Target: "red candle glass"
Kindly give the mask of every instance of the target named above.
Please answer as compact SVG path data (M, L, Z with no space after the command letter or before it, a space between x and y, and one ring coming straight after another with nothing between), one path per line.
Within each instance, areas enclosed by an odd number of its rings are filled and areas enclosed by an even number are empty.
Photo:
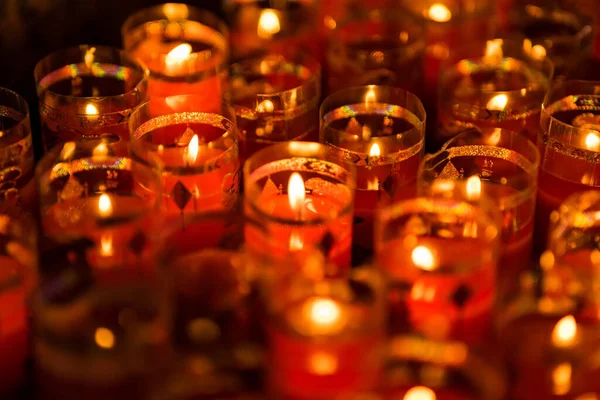
M141 104L146 99L147 79L147 71L124 52L118 49L101 46L82 45L78 47L68 48L49 55L37 64L34 72L39 100L44 146L46 150L69 141L106 137L112 141L126 140L130 137L127 125L128 119L134 108Z
M309 54L315 59L321 61L323 52L323 45L320 33L319 9L317 0L288 0L281 2L274 2L266 0L229 0L224 2L224 8L231 31L231 47L233 59L238 60L268 53L282 54L292 57L305 53Z
M0 383L0 395L10 397L11 392L23 381L25 373L25 363L30 351L28 304L29 298L37 279L36 240L36 230L34 221L13 205L6 202L0 202L0 328L0 373L3 377Z
M238 137L234 110L223 102L216 108L207 106L202 95L184 95L152 100L139 107L132 116L130 123L131 135L131 150L134 157L153 167L160 173L163 187L162 202L162 211L168 219L181 218L182 222L181 229L185 230L185 213L191 213L233 209L238 200L239 180ZM189 240L195 239L189 235Z
M600 91L600 82L569 81L556 84L545 100L542 108L541 131L539 143L542 160L540 169L538 198L536 213L536 249L540 252L544 249L547 233L549 215L571 194L592 189L596 190L599 185L597 164L600 160Z
M372 84L396 86L417 93L423 93L423 68L425 44L423 40L424 31L421 25L395 8L384 8L366 9L363 4L363 9L356 10L346 18L339 21L333 21L328 34L328 44L325 67L326 77L326 94L332 94L339 90L355 86Z
M555 76L567 76L585 62L592 52L595 30L595 25L591 13L586 16L580 11L573 7L562 8L557 4L539 0L529 0L525 2L517 2L511 9L508 26L505 34L519 38L528 38L534 52L547 55L555 63Z
M404 201L383 209L378 214L375 239L377 264L390 279L388 300L390 309L389 328L394 334L405 332L409 329L435 339L457 339L470 343L480 343L489 337L493 313L496 301L496 268L498 237L496 221L484 210L471 204L454 199L420 197Z
M69 142L55 148L42 159L37 168L40 197L42 237L40 252L40 268L43 278L53 279L54 275L71 269L82 275L82 284L91 284L95 282L117 282L123 277L112 273L119 273L123 266L129 266L127 279L132 279L145 274L152 263L153 245L150 234L160 221L157 212L159 208L161 188L158 175L151 169L131 159L124 143L108 143L105 139L85 142ZM74 287L75 292L83 287Z
M0 87L0 130L2 134L0 138L0 201L6 201L24 206L26 208L33 208L35 200L34 159L32 137L29 116L29 109L25 99L16 93Z
M543 99L549 88L553 72L553 65L545 55L537 53L529 40L522 42L512 42L502 39L494 39L482 44L474 44L464 51L451 55L446 64L440 77L438 115L438 126L434 139L436 148L458 133L470 127L497 127L514 131L520 133L535 143L539 129L540 110Z
M299 399L332 399L345 394L374 388L379 381L383 363L383 348L385 332L384 285L380 276L372 268L359 268L352 271L348 278L330 279L316 275L314 265L308 266L311 276L298 272L278 275L265 289L264 296L268 315L265 327L270 345L267 358L268 388L274 398Z
M223 81L226 77L229 53L228 42L228 30L223 21L209 12L190 5L174 3L168 3L140 10L129 17L122 27L122 36L125 49L131 56L140 60L150 71L148 86L148 97L152 99L185 94L203 94L207 106L219 107L223 90Z
M498 296L502 300L512 296L517 289L519 276L531 267L534 223L539 161L539 151L533 143L518 133L497 128L487 128L482 130L472 129L458 135L446 143L438 153L426 156L419 172L419 189L421 195L438 195L456 197L456 191L449 190L459 183L464 184L465 190L457 196L463 200L479 204L482 197L490 199L493 203L491 212L500 214L500 254L498 262Z
M259 256L268 254L272 258L286 257L291 253L300 255L313 252L315 248L320 249L327 259L344 271L351 263L352 220L355 178L354 171L344 164L341 154L336 150L317 143L301 142L292 141L271 146L261 150L247 160L244 167L244 202L246 215L256 223L246 225L245 232L246 245L249 252Z
M240 153L242 162L258 150L274 143L293 140L310 141L318 141L318 106L320 99L320 67L317 62L304 56L292 58L272 54L262 57L244 60L233 65L230 71L230 97L235 109L240 135Z
M424 150L425 124L425 111L419 99L414 95L401 89L384 86L365 86L343 90L328 97L321 106L321 142L343 152L345 161L357 168L357 178L355 200L355 222L353 244L369 250L373 248L373 222L375 210L382 205L386 205L416 196L416 181L418 169Z

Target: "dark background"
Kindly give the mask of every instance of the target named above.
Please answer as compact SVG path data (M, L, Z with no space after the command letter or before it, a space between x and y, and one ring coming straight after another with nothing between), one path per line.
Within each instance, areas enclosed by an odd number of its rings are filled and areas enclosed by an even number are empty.
M25 97L30 107L33 134L38 150L40 142L38 107L33 72L36 63L50 53L62 48L82 44L108 45L122 48L120 31L122 24L129 15L141 8L166 2L154 0L0 0L0 86L13 90ZM216 0L181 1L221 14L221 0Z

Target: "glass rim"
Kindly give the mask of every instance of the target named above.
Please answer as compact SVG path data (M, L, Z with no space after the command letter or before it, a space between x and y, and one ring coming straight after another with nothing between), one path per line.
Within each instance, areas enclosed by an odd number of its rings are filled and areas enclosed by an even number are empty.
M41 100L40 94L50 94L52 98L73 101L89 102L96 99L100 103L130 98L134 100L145 98L145 88L149 75L149 70L138 60L133 58L124 50L116 47L101 45L80 44L81 45L64 48L49 54L36 63L34 71L37 95L44 107L53 108ZM113 57L125 60L133 69L137 69L140 74L139 82L131 89L123 93L117 95L103 96L85 96L63 95L43 87L41 82L50 75L59 70L73 64L74 63L62 62L63 66L56 68L49 72L44 72L46 66L52 64L52 60L56 58L67 59L73 54L80 52L82 56L80 61L84 63L85 53L94 49L94 59L93 63L98 63L96 59L98 57L102 59ZM88 116L88 114L76 112L72 112L69 114L80 116ZM107 115L118 114L119 110L111 113L104 113L100 112L99 115ZM110 64L101 62L98 64ZM118 63L124 64L123 60ZM118 66L122 68L123 64Z
M151 99L143 103L134 110L129 120L130 142L130 150L135 154L137 150L158 152L162 145L150 143L144 140L143 137L154 130L172 125L185 123L181 121L170 121L170 117L183 114L194 114L189 122L194 123L193 116L200 117L213 117L214 123L217 123L215 117L221 117L220 126L213 125L225 131L218 137L204 144L208 146L224 140L228 134L233 137L233 143L224 152L205 162L205 164L220 158L225 154L235 148L239 140L237 121L235 111L227 102L221 101L219 109L200 111L173 110L168 104L169 100L205 99L205 95L193 94L183 94L170 97ZM170 112L154 116L142 122L137 126L135 126L137 116L151 107L156 104L161 105L166 105L170 108ZM168 169L174 169L169 166Z
M575 135L591 133L592 129L588 128L578 127L561 121L553 116L549 109L552 105L560 101L566 97L577 95L598 95L600 98L600 81L572 80L566 80L568 81L558 82L552 86L546 95L541 106L541 110L542 122L544 122L544 118L548 120L547 124L560 127L564 134ZM589 93L564 94L561 99L552 98L558 90L565 90L570 92L569 87L575 85L579 88L586 88L593 89L593 92ZM576 89L579 91L583 91L586 89ZM542 123L542 128L543 129L546 124Z
M269 53L264 55L243 59L231 64L229 71L230 80L238 76L244 76L244 73L234 74L237 68L252 67L257 63L261 63L268 59L282 59L285 66L289 66L300 69L305 68L309 74L309 78L300 85L293 88L273 93L258 93L254 95L258 105L262 101L279 98L286 98L299 97L298 94L310 93L311 88L315 89L314 95L300 104L305 104L319 97L322 72L322 68L319 62L315 59L308 55L302 55L302 60L296 60L295 57L291 59L281 54L275 53ZM232 105L235 107L235 96L231 96ZM261 76L266 75L261 73Z
M546 93L550 90L555 71L555 65L549 56L545 56L541 59L536 59L532 55L528 55L524 47L528 47L527 43L531 44L530 39L516 40L515 38L498 37L488 40L478 40L471 45L463 45L451 52L449 57L441 63L440 70L445 72L440 74L438 91L444 91L448 78L453 73L455 74L458 67L461 63L470 62L479 65L484 64L485 52L488 43L498 40L501 41L503 54L500 62L494 61L491 65L492 68L497 69L507 62L513 61L522 62L530 66L534 64L534 69L542 74L548 81L548 87ZM495 94L505 94L507 95L520 94L524 88L504 91L477 88L477 92L490 95ZM477 51L476 56L472 48L482 49L484 51ZM504 49L506 44L508 44L508 49Z
M422 180L426 171L430 171L433 169L428 167L428 163L440 158L446 153L449 153L437 162L434 167L447 160L449 161L455 157L462 157L459 153L451 157L452 153L451 149L462 147L470 147L475 146L480 147L484 146L490 150L495 149L505 149L501 153L493 152L494 154L487 156L493 158L501 158L518 166L524 171L515 175L519 177L531 177L533 180L531 185L527 185L527 190L520 190L510 195L499 198L492 198L492 200L500 203L501 209L504 209L516 206L530 199L535 193L537 189L537 176L541 160L541 156L538 147L525 137L517 132L501 128L473 128L462 132L447 141L438 152L425 155L419 166L418 173L418 180L425 184ZM524 147L529 154L523 154L523 152L510 147L497 144L490 144L482 145L477 143L487 139L500 141L507 136L510 138L511 147ZM474 139L476 143L472 144L456 145L462 140L470 136ZM434 181L427 184L431 185Z
M383 93L386 94L386 100L373 102L373 104L392 104L404 108L418 118L419 123L412 128L399 134L386 136L373 136L364 143L378 143L384 145L388 144L387 148L393 147L392 144L397 142L400 134L403 137L412 134L419 134L420 141L412 146L402 151L409 152L422 144L425 138L425 130L427 114L425 109L419 97L413 93L404 89L390 86L380 85L365 85L352 87L340 90L326 97L321 104L319 112L321 142L322 141L326 142L329 146L329 142L325 140L323 132L331 132L342 137L350 137L351 134L341 130L333 128L325 121L326 116L338 109L350 105L347 99L351 98L355 98L360 101L355 101L354 104L365 104L365 98L369 91L376 89L383 89ZM406 103L413 100L417 110L413 110L414 107L406 107L396 103ZM404 97L402 101L393 100L400 97ZM344 151L350 151L346 149L339 148ZM355 115L361 115L358 111Z
M340 151L326 145L315 142L289 141L274 144L258 151L248 158L243 167L244 185L244 204L250 207L258 215L277 223L289 225L296 227L311 226L322 224L351 213L354 207L354 191L356 184L356 170L346 163L342 163L342 155ZM257 179L251 180L250 178L254 171L267 164L294 158L299 159L316 159L320 161L335 165L346 179L335 179L347 188L350 194L347 204L334 215L306 220L301 220L279 217L268 214L258 206L258 196L250 196L252 190L260 194L260 190L256 187ZM256 166L252 163L270 154L278 154L277 159L267 161ZM331 154L333 149L339 159L339 162L327 160L327 156ZM299 149L297 143L305 147ZM289 172L295 172L291 168Z
M0 129L1 136L7 136L16 131L21 129L26 124L30 123L30 111L29 106L27 102L23 96L12 90L4 87L0 87L0 108L5 108L9 109L14 112L14 116L18 116L19 120L15 119L15 124L5 129ZM13 96L16 100L20 108L23 108L23 110L18 110L11 106L5 104L6 102L1 100L4 95ZM31 136L31 129L29 129L29 136ZM0 155L4 149L0 148Z

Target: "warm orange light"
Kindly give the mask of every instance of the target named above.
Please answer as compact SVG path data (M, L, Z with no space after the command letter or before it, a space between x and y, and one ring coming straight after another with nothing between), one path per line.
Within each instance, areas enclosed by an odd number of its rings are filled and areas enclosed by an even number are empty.
M96 157L105 157L108 153L108 148L106 144L107 143L99 143L93 150L93 156Z
M380 147L377 143L373 143L369 151L369 156L372 157L376 157L381 156L381 151Z
M199 149L199 139L197 134L194 134L187 147L186 152L186 161L190 164L194 163L196 160L198 155Z
M304 247L304 241L302 235L296 232L292 232L290 236L289 245L289 250L294 251L298 251L303 249Z
M435 392L431 389L427 387L423 386L415 386L407 391L402 400L436 400L436 396Z
M540 45L536 45L532 47L531 52L531 56L536 60L542 60L546 57L547 53L545 48Z
M291 174L288 184L288 200L291 207L293 211L300 213L303 209L305 205L306 195L305 189L305 185L302 177L297 171Z
M600 136L595 132L589 132L585 139L585 144L587 149L591 151L600 151Z
M278 33L281 29L279 18L277 14L274 10L270 9L264 9L261 13L259 19L257 31L258 36L263 39L270 39L273 35Z
M309 359L309 367L310 371L317 375L324 376L331 375L337 371L338 367L338 359L334 354L330 354L325 352L318 352L311 355Z
M98 203L98 208L99 212L102 217L107 217L111 215L113 210L112 202L111 201L110 197L106 194L102 194L99 198Z
M493 111L502 111L506 108L508 101L508 99L507 95L503 94L499 94L491 98L488 102L486 106L487 109Z
M575 343L577 334L577 324L575 319L573 315L568 315L559 320L555 326L552 333L552 341L555 346L564 348L565 347L571 347Z
M265 100L258 104L257 109L258 112L267 112L269 113L274 111L274 105L272 101L268 99Z
M192 47L189 43L184 43L179 45L174 48L166 55L165 62L168 69L172 69L175 68L183 62L189 57L192 52Z
M104 256L109 257L113 255L113 242L112 235L108 234L106 234L101 237L100 244L100 251L102 256Z
M362 139L365 141L371 140L370 139L372 135L371 129L366 125L362 126Z
M477 175L473 175L467 179L466 184L466 189L467 199L471 201L476 201L480 199L481 195L482 186L480 177Z
M426 246L421 245L414 248L411 255L412 260L415 265L416 266L424 270L430 271L435 269L435 261L434 256L431 250Z
M97 116L99 113L97 106L91 103L88 103L85 108L85 114L89 116Z
M492 40L487 40L486 45L485 54L483 58L483 62L487 64L497 64L501 62L503 58L503 39L494 39Z
M370 84L369 89L365 95L365 105L368 107L370 104L375 102L376 100L376 96L373 85L371 85Z
M93 63L95 59L95 55L96 49L95 47L90 47L86 52L84 56L84 62L88 68L91 68Z
M438 3L431 5L428 11L428 17L432 20L438 22L446 22L451 20L452 16L451 12L445 5Z
M317 335L335 334L340 332L344 328L346 319L345 319L340 306L337 302L329 298L317 297L312 297L303 305L302 312L312 334Z
M572 368L571 364L567 363L562 363L556 366L552 372L553 390L553 394L561 396L567 394L571 390Z
M115 338L113 333L109 328L100 327L96 329L94 337L97 345L102 348L106 349L110 349L114 347L115 342Z
M490 146L497 146L500 141L502 137L502 129L500 128L495 128L493 133L489 136L489 140L488 141Z

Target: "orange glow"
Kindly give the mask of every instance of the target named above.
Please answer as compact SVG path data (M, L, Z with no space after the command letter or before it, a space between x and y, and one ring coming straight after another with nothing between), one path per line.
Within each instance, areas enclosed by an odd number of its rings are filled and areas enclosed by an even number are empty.
M93 156L96 157L105 157L108 153L108 148L106 144L104 143L99 143L93 150Z
M316 335L333 334L339 333L344 328L346 319L343 317L342 310L339 304L331 298L313 297L304 304L302 311L306 321L310 324L311 332Z
M571 390L572 368L571 364L567 363L562 363L556 366L552 372L553 390L553 394L561 396L567 394Z
M372 157L377 157L381 156L381 151L380 146L376 143L374 143L371 147L369 151L369 156Z
M450 10L444 5L439 3L436 3L431 6L428 11L428 17L432 20L438 22L446 22L451 20L452 14Z
M259 19L257 30L257 34L260 38L264 39L268 39L279 32L281 29L279 17L275 11L271 9L264 9L261 13Z
M304 242L303 238L300 234L296 232L292 232L290 236L289 245L289 250L294 251L298 251L303 249L304 247Z
M84 56L84 62L88 68L91 68L93 63L95 60L95 56L96 48L94 47L90 47L86 52Z
M269 112L269 113L274 111L274 105L272 101L268 99L265 100L258 104L257 109L258 112Z
M435 259L433 254L431 250L426 246L418 246L413 249L411 256L413 263L418 267L424 270L430 271L435 269Z
M177 67L189 57L192 52L192 45L185 43L179 45L174 48L166 55L165 62L168 69L173 69Z
M111 215L113 210L112 202L111 201L110 197L106 194L102 194L99 198L98 203L98 208L99 212L102 217L107 217Z
M489 64L497 64L501 62L503 58L503 39L493 39L486 42L485 56L483 58L484 63Z
M596 132L589 132L585 139L585 144L587 149L591 151L596 151L596 152L600 151L600 138Z
M115 342L115 338L113 332L107 328L101 327L96 329L94 337L96 344L100 347L104 349L110 349L114 347Z
M532 47L531 54L532 58L536 60L542 60L546 57L547 53L545 48L540 45L536 45Z
M415 386L407 391L402 400L436 400L436 396L435 392L431 389L427 387L423 386Z
M113 244L112 235L108 234L107 234L101 237L100 245L101 243L100 251L102 256L112 256L113 254Z
M318 352L311 355L309 359L309 367L310 371L317 375L323 376L332 374L336 372L338 368L338 360L336 356L325 352Z
M576 340L577 330L577 324L575 319L573 315L568 315L559 320L555 326L552 333L552 341L555 346L560 347L572 347Z
M490 99L486 106L487 109L493 111L502 111L506 108L508 101L508 97L504 94L500 94L495 96Z
M480 199L481 195L482 187L481 180L478 175L473 175L467 179L466 184L466 189L467 199L471 201L476 201Z
M300 213L303 209L305 204L306 196L305 185L302 177L297 171L291 174L288 184L288 198L290 206L293 211Z
M196 160L198 155L199 149L199 139L197 134L194 134L187 147L186 152L186 161L190 164L194 163Z
M365 105L368 106L376 101L376 96L373 85L370 85L368 90L365 96Z
M91 103L88 103L85 108L85 114L89 116L97 116L99 113L97 106Z

